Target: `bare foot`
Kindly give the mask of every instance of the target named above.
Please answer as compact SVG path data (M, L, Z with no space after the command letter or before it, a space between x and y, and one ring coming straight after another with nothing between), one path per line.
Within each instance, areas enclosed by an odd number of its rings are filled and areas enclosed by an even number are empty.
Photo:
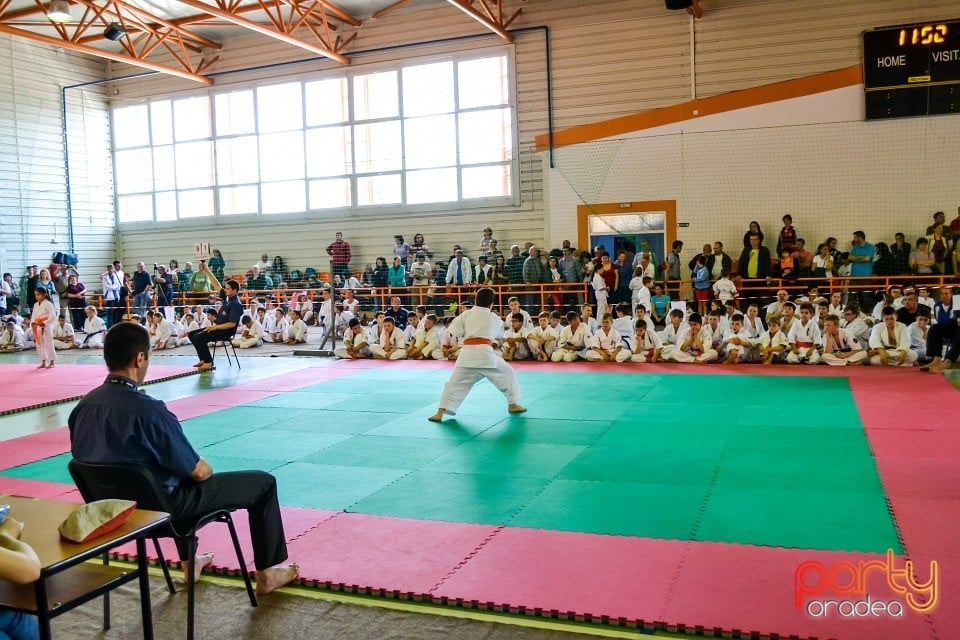
M46 362L44 361L36 368L41 369L45 369L46 367Z
M284 586L297 579L299 572L299 567L295 562L288 565L280 565L256 571L256 593L261 595L270 593Z
M211 565L214 558L214 553L210 552L205 553L199 553L195 556L193 576L194 582L198 581L200 578L203 570ZM186 568L186 564L184 564L184 572Z
M52 362L46 366L48 367L46 368L50 369L54 368L55 364L56 363Z
M428 418L429 421L436 422L441 422L443 418L445 411L442 407L434 414Z
M509 404L508 407L508 412L512 414L527 412L526 408L520 405L516 404Z

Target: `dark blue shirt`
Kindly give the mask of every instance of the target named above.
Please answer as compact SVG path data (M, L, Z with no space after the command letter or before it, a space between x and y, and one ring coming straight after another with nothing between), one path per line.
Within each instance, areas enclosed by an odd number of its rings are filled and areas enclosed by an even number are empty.
M189 478L199 459L199 455L186 438L177 417L170 412L162 401L153 398L138 389L135 381L122 376L110 375L103 384L88 393L71 413L68 420L72 456L80 462L112 464L130 463L147 465L161 470L165 475L159 478L169 491L173 491L183 479Z
M135 271L133 274L133 293L136 295L143 293L147 288L151 286L152 280L151 275L145 271Z
M408 317L409 313L405 308L401 307L399 309L395 309L391 306L384 311L385 317L393 317L395 324L401 330L405 329L408 323Z
M216 320L216 324L233 323L235 327L238 326L243 315L243 308L242 304L237 296L227 298L223 293L220 298L226 298L217 315Z

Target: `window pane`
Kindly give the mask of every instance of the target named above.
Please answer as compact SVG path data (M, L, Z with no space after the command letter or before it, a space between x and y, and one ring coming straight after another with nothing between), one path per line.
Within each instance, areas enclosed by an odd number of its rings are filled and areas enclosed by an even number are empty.
M215 95L216 123L216 132L218 136L236 134L253 133L255 129L253 90L248 90Z
M149 127L147 105L142 105L113 109L113 123L114 149L149 145Z
M500 165L498 166L490 166L467 168L462 169L463 198L509 197L512 192L511 172L510 165Z
M457 168L450 168L408 172L406 176L407 191L406 200L408 204L413 204L437 202L449 202L457 200Z
M400 203L401 199L401 182L399 173L392 175L358 177L357 182L357 197L359 206L368 206Z
M209 140L175 145L176 173L176 184L179 189L208 186L213 186L214 176L212 154L212 144Z
M304 150L303 145L304 139L301 131L260 136L260 149L261 179L266 181L295 178L302 178L304 174Z
M354 119L359 120L385 118L398 115L398 92L397 73L393 71L354 76Z
M400 169L402 160L400 124L397 120L366 125L358 125L354 126L355 138L356 170L362 172L374 172Z
M510 109L494 109L460 114L459 119L460 147L460 163L465 164L506 161L511 159L512 139Z
M194 140L211 137L211 119L208 96L200 96L173 101L173 108L175 137L177 141Z
M153 151L154 169L154 184L153 189L160 190L171 190L175 188L175 176L174 153L172 144L166 146L154 147Z
M349 207L351 203L351 182L349 178L336 178L324 180L313 180L309 182L309 209L317 209Z
M285 131L302 128L302 113L301 82L294 82L257 88L257 115L260 133L266 132Z
M161 100L150 103L150 110L152 141L152 145L167 144L172 144L173 140L173 126L171 106L171 100Z
M453 115L447 115L404 120L405 168L412 169L429 167L450 166L456 164L456 138L455 119Z
M259 208L258 189L256 186L244 186L242 187L221 188L219 191L219 211L220 215L229 215L253 213L257 213Z
M118 221L122 223L125 222L148 221L153 220L153 200L151 195L137 195L135 196L120 196L117 201L118 209Z
M508 74L507 56L492 57L466 61L458 63L459 108L464 109L483 106L505 104L509 103Z
M264 214L283 213L294 213L306 211L304 182L301 180L262 184L262 210Z
M153 190L153 173L151 159L151 153L149 148L121 151L116 152L115 157L116 168L115 173L115 186L117 194L122 194L142 192L149 192Z
M197 217L212 216L214 212L213 189L204 189L202 190L182 191L178 193L179 215L180 219Z
M346 77L304 83L307 126L330 124L345 122L349 119L348 104L348 86Z
M333 127L307 130L306 137L307 177L319 177L344 175L351 173L351 152L350 127Z
M453 65L452 61L414 66L404 68L402 77L403 81L403 107L405 116L412 116L445 113L451 113L454 109L454 94Z
M251 183L258 181L258 169L257 138L253 136L244 136L246 137L221 139L216 142L217 154L217 177L219 184Z
M176 192L172 191L166 191L164 192L159 192L155 194L156 210L156 220L160 221L177 220L177 205Z

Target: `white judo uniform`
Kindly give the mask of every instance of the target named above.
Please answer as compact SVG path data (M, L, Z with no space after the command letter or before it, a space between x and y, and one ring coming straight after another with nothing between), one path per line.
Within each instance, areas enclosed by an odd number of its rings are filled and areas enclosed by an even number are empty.
M610 353L620 347L620 351L614 356L615 362L624 362L630 358L630 352L624 347L620 333L612 327L608 334L602 327L590 337L590 347L584 354L585 359L596 362L604 359L601 350Z
M53 325L53 337L55 349L64 350L73 348L75 334L73 326L69 322L65 322L62 326L58 322Z
M473 386L484 377L488 380L505 395L510 406L519 404L521 391L512 367L499 356L492 345L500 336L502 326L500 318L487 307L475 306L455 318L447 332L463 340L463 344L454 369L444 388L439 405L447 414L454 415ZM490 344L468 344L473 340L488 341Z
M304 343L307 341L308 329L307 325L302 318L299 318L290 325L287 332L288 340L292 340L298 343Z
M700 342L703 347L702 351L696 348L693 341L686 349L681 348L690 336L691 327L687 325L677 333L677 347L669 351L665 349L662 353L664 359L682 363L705 362L711 362L717 360L718 354L716 350L712 348L713 342L713 333L709 325L703 325L699 331L698 336Z
M887 365L896 366L901 356L905 353L904 360L901 366L912 366L918 359L917 353L910 349L910 338L906 326L902 323L896 322L892 330L888 329L882 321L874 326L871 332L869 344L871 350L885 349L888 357ZM870 364L877 365L882 364L880 354L870 357Z
M94 315L92 318L88 317L85 321L83 330L85 334L84 340L80 343L79 348L102 348L106 329L105 324L99 316Z
M367 344L367 332L362 329L359 333L355 333L348 331L344 338L342 345L335 348L334 351L335 356L342 359L349 359L351 357L347 349L349 347L354 350L360 349L357 353L358 357L363 358L368 358L373 357Z
M395 360L408 358L402 330L395 327L389 335L385 331L381 331L379 341L370 346L370 350L373 355L378 358ZM388 356L387 350L392 348L393 349Z
M579 357L583 357L590 334L588 328L585 323L580 323L575 332L569 325L561 329L559 336L556 350L553 353L551 359L554 362L573 362Z
M809 364L817 364L821 358L817 345L823 342L819 326L813 318L804 325L798 317L791 325L788 335L788 340L792 348L797 348L796 352L791 350L786 359L788 363L795 364L805 361Z
M439 347L440 342L440 338L438 330L436 326L429 328L431 329L427 331L423 322L416 328L409 346L419 352L424 359L431 359Z
M54 346L53 327L57 322L56 310L52 302L45 299L34 304L31 316L31 328L34 322L43 322L42 326L34 330L37 352L41 361L48 361L52 363L57 359Z
M248 327L243 327L240 335L234 338L233 343L233 347L244 349L258 347L262 345L264 335L264 331L261 325L255 319Z
M840 328L836 337L824 332L823 339L823 345L824 349L821 360L830 366L844 366L852 364L862 363L867 357L867 352L863 350L853 333L846 329ZM843 357L836 354L850 354Z
M25 335L22 329L16 325L9 325L4 327L0 335L0 351L22 351L25 347Z
M654 331L647 330L642 340L634 333L630 338L628 342L628 352L630 361L636 363L644 363L652 360L657 351L662 351L663 345L658 334Z
M520 329L516 331L511 327L503 331L502 338L501 353L504 357L509 353L511 343L513 346L513 359L520 360L530 359L530 351L528 343L528 338L530 334L530 328L525 325L521 325ZM507 342L511 340L514 342Z
M538 325L529 332L527 340L532 358L537 359L541 352L545 354L546 358L550 358L554 352L557 346L558 334L551 326L541 327Z

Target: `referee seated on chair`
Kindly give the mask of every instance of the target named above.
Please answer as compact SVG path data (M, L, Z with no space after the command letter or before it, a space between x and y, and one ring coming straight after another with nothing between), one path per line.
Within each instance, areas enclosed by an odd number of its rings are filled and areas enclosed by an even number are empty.
M191 331L188 336L196 351L200 361L193 366L202 371L208 371L213 369L213 360L208 343L223 340L232 340L243 314L243 306L238 297L239 285L236 280L229 279L220 292L220 297L223 302L217 314L215 322L204 328Z
M135 464L149 466L158 474L157 479L167 490L175 509L174 520L192 520L219 509L247 509L256 570L256 592L264 595L298 578L297 564L281 565L288 558L275 478L271 474L255 470L217 473L194 449L187 439L177 418L162 402L139 390L148 370L150 353L149 334L145 328L136 323L122 322L111 328L104 341L104 357L109 373L104 383L87 394L71 413L68 420L73 458L81 462L97 464ZM196 565L201 568L212 560L211 554L200 554Z

